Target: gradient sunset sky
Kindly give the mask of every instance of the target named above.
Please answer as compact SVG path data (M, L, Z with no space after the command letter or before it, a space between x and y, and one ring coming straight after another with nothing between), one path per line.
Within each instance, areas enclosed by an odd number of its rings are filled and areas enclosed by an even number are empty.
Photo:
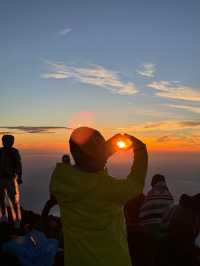
M98 128L106 137L119 132L127 132L143 139L152 150L181 150L200 151L200 6L199 0L137 1L94 1L82 1L78 0L68 1L61 0L57 1L48 0L38 1L8 1L1 1L0 14L0 134L7 132L15 134L17 146L23 150L63 150L67 142L68 135L71 131L67 127L73 128L83 124Z

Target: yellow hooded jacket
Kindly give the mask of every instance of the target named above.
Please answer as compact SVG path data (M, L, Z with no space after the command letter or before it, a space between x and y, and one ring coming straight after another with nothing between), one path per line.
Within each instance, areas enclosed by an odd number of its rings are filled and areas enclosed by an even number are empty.
M94 173L84 172L72 166L61 163L58 163L52 175L50 187L50 191L56 198L60 208L63 227L64 239L65 266L131 266L126 235L126 231L123 210L123 205L130 199L139 195L142 191L144 186L144 182L147 170L147 151L145 147L135 152L134 161L131 171L126 180L118 180L111 177L104 171Z

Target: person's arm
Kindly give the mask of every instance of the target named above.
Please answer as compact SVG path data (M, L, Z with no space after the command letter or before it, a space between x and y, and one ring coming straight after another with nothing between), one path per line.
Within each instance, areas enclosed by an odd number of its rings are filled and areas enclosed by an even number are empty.
M57 201L55 197L52 195L50 195L50 198L46 203L42 211L41 216L41 228L44 229L46 225L46 222L50 211L56 204L57 206Z
M16 167L15 171L17 175L17 180L18 184L22 184L22 168L21 157L18 151L19 150L15 150Z
M132 141L133 145L134 159L130 174L129 174L125 180L118 180L114 178L110 177L107 178L106 183L105 190L104 194L107 199L111 201L123 204L127 202L128 200L137 196L141 193L142 193L144 186L148 163L148 156L146 146L145 144L133 136L125 135L127 137Z
M48 215L51 209L56 205L57 205L57 201L55 197L52 195L51 194L50 198L46 203L42 211L41 216L41 218L42 216L44 220Z

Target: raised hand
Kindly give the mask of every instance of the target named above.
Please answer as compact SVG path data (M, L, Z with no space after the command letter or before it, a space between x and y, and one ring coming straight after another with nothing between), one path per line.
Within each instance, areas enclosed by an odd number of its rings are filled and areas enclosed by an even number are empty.
M123 135L119 133L117 134L116 134L106 141L106 146L107 158L114 154L118 149L117 148L116 144L117 140L119 140Z
M140 140L133 136L128 134L124 134L124 136L131 140L133 148L135 149L133 150L141 149L145 147L146 145Z

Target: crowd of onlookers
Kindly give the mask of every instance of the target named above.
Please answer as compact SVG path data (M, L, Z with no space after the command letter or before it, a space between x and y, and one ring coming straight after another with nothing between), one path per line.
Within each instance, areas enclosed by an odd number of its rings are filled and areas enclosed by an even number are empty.
M22 180L22 170L19 152L12 147L14 142L14 137L6 134L3 138L3 146L0 150L0 266L61 266L65 265L106 266L112 265L157 266L200 266L200 194L192 196L182 194L177 204L175 203L167 185L166 179L162 174L157 174L152 177L151 188L146 195L142 194L146 174L148 161L146 145L139 140L132 136L126 135L129 143L134 152L134 160L131 171L126 180L115 180L104 170L107 159L116 151L115 142L123 136L117 134L106 142L99 132L90 128L79 128L73 132L70 141L70 151L76 164L72 166L68 155L63 155L62 162L58 163L52 175L50 186L50 197L46 203L40 215L33 212L25 210L20 206L18 190ZM61 218L51 215L50 210L58 204L61 211ZM126 230L124 230L124 216L126 223Z
M200 265L200 238L199 234L200 224L200 194L193 196L189 196L184 194L180 197L179 202L175 204L172 196L167 187L165 179L162 175L155 175L151 183L152 187L147 195L141 194L138 197L128 201L124 208L127 230L127 237L129 248L129 252L134 266L190 266L195 266ZM22 216L22 220L20 228L16 229L13 225L6 222L0 222L0 266L18 266L51 265L60 266L64 265L63 240L62 227L60 218L49 214L50 210L53 205L50 205L46 214L43 209L42 216L31 211L27 211L21 208Z
M144 266L148 265L157 266L187 266L200 265L200 194L189 196L183 193L181 196L178 203L174 203L173 198L167 186L165 179L162 175L155 175L152 179L151 183L152 187L146 196L142 194L136 198L128 202L125 207L125 218L126 216L129 249L133 265Z

